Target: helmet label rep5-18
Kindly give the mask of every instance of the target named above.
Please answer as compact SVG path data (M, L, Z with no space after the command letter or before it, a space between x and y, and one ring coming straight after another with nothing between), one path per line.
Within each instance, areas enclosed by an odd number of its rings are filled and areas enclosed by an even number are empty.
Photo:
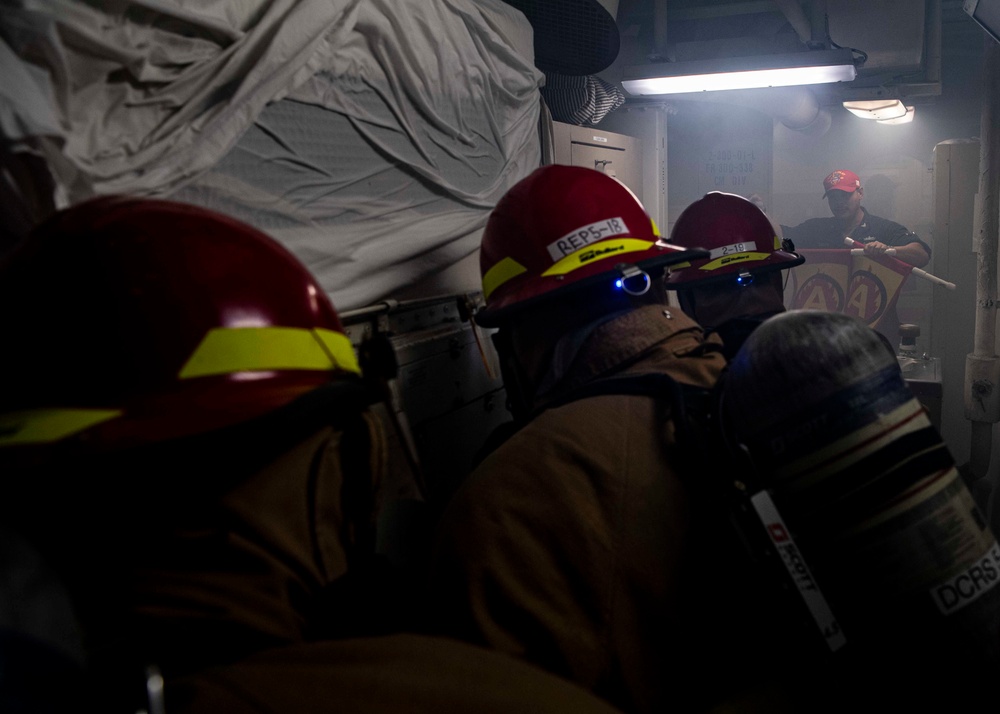
M622 217L616 217L593 223L579 228L561 237L547 246L547 250L553 261L557 262L563 258L589 245L614 236L628 234L629 230Z

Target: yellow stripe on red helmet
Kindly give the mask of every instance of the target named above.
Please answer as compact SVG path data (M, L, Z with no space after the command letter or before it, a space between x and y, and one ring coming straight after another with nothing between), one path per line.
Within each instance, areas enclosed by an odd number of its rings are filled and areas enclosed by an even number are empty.
M346 336L336 331L322 328L250 327L246 328L217 328L210 330L178 374L179 379L185 379L247 371L305 370L318 371L345 371L358 374L360 370L353 347ZM122 409L46 408L0 414L0 447L56 442L101 423L123 416Z
M341 333L321 328L310 329L283 327L246 327L242 328L215 328L209 331L181 369L178 378L183 379L247 371L302 370L328 371L338 370L361 373L350 339Z
M55 442L96 425L121 416L122 410L103 409L54 408L43 408L0 414L0 447L29 445Z
M482 280L484 297L488 299L494 290L518 275L525 273L528 270L521 264L509 257L506 257L495 264L485 273Z

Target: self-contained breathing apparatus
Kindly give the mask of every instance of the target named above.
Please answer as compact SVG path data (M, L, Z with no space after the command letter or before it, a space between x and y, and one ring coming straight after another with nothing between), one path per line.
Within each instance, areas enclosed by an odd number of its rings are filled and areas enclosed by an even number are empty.
M1000 661L1000 547L958 472L955 462L924 410L904 382L894 354L878 334L853 317L817 311L790 311L767 320L751 335L728 367L717 411L722 431L760 481L756 484L780 510L788 532L793 534L842 630L841 643L828 665L858 692L871 688L871 710L902 709L973 711L982 703L976 677L991 677Z
M843 583L832 582L824 550L815 548L815 535L807 544L798 540L802 527L794 504L780 488L773 492L766 461L754 457L754 449L743 442L726 418L726 400L733 398L733 387L726 374L712 390L693 388L662 374L642 374L605 379L588 385L544 406L549 409L582 399L613 394L645 395L664 402L676 434L675 461L678 471L700 503L701 532L712 532L733 579L747 587L740 592L741 614L728 613L734 627L742 623L759 659L745 663L747 677L770 675L780 665L799 692L831 686L839 687L831 711L871 688L872 711L893 702L959 703L973 701L976 694L947 686L948 679L900 694L891 680L912 671L915 655L901 655L895 638L901 630L895 624L884 631L871 631L872 621L859 614L859 604L849 596ZM955 661L980 661L984 673L995 659L988 645L976 645L997 629L988 613L995 610L999 588L991 593L993 605L983 600L972 618L986 629L979 638L947 632L938 641L965 649L948 653L936 652L938 671L955 675ZM998 552L995 544L965 564L964 571L933 588L944 605L953 589L957 594L951 600L974 599L975 593L962 594L962 573L980 570L984 579ZM912 467L946 475L955 468L941 443L912 463ZM857 404L857 398L896 384L883 372L861 383L848 395L839 396L842 405ZM874 456L872 462L906 461L909 440ZM919 619L907 623L916 634L933 630ZM910 552L911 568L931 557ZM909 395L898 390L889 398L905 404ZM835 569L838 578L848 578L851 573ZM955 526L967 531L976 527L971 523ZM961 482L952 481L953 499ZM909 508L916 512L927 504L917 503ZM880 462L878 469L900 470ZM899 480L891 477L883 490ZM889 583L893 587L905 587L905 582ZM837 408L828 401L823 408Z

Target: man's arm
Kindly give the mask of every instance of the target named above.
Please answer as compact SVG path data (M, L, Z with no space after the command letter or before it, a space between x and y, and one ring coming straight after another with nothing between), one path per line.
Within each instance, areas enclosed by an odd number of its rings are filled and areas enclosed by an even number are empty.
M875 256L884 254L886 250L891 248L895 250L894 257L915 267L923 267L930 261L930 255L921 242L915 241L902 245L892 246L880 241L873 241L864 245L864 250L865 254Z
M923 267L929 263L931 254L931 248L913 232L902 225L886 219L868 215L868 221L879 240L874 240L865 244L865 255L883 255L889 247L894 249L896 258L915 267Z

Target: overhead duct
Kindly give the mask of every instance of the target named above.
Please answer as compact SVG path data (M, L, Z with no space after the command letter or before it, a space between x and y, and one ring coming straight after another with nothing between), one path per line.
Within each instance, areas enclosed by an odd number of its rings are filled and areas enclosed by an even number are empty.
M787 128L815 138L824 135L832 125L832 116L828 109L821 106L815 94L811 89L801 87L797 88L784 88L789 91L782 91L780 87L773 90L774 94L769 110L761 109L761 111L767 111Z
M619 0L504 0L510 5L521 11L532 26L534 33L535 65L544 72L567 75L591 75L602 71L612 64L620 51L620 35L616 20Z
M776 5L795 31L803 44L811 49L828 48L834 46L830 37L828 25L828 10L826 0L811 0L807 5L809 9L809 15L804 11L800 0L775 0Z
M811 44L816 34L816 30L805 14L798 0L774 0L779 9L786 17L801 41L805 44Z

